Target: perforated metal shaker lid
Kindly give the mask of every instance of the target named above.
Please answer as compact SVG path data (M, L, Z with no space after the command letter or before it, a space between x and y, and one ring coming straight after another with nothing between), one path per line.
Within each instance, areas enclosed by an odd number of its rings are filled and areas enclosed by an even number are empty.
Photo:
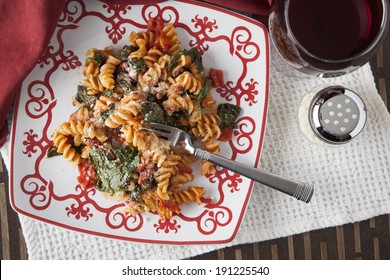
M319 91L313 98L309 107L309 121L313 130L317 136L326 142L333 144L339 144L348 142L358 135L362 130L366 123L367 113L365 105L363 101L356 92L342 86L336 85L327 87Z

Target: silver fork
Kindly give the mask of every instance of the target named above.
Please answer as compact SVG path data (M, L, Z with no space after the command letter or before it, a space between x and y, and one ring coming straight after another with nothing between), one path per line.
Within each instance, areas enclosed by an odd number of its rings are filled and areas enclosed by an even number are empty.
M314 187L307 183L290 180L274 174L265 172L258 169L247 166L224 157L214 154L193 146L191 139L188 133L180 129L166 125L154 123L149 123L144 129L155 132L158 137L169 141L172 146L183 145L186 150L193 155L203 160L207 160L208 161L237 173L282 192L287 194L307 203L310 202L314 192Z

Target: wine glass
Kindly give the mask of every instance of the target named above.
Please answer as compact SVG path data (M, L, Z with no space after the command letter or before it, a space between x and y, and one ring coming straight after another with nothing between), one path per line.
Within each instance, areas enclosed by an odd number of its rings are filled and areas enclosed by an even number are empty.
M278 0L274 0L272 4L269 19L269 31L273 49L277 51L272 58L278 69L285 73L291 71L299 70L299 73L304 73L321 77L337 77L352 72L366 63L373 56L380 46L386 34L389 24L389 0Z

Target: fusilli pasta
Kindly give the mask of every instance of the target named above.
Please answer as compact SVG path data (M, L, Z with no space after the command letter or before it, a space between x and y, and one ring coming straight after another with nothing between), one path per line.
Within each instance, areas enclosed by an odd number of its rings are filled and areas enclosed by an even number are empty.
M200 53L197 49L182 50L173 23L166 24L160 19L151 18L146 31L131 32L128 38L129 45L124 46L116 55L112 46L100 50L93 48L87 51L85 63L82 70L83 77L72 102L77 108L67 121L59 125L52 135L53 147L69 161L78 164L80 173L79 182L85 188L93 187L105 193L107 197L114 197L125 201L125 214L136 216L141 212L155 212L163 219L168 219L181 212L180 206L185 203L211 203L210 199L204 198L206 188L198 186L185 186L196 178L191 166L197 159L189 154L181 147L170 147L169 143L158 138L156 134L144 128L146 123L155 122L172 125L188 131L195 140L199 140L205 150L214 153L219 153L219 139L222 135L221 124L227 125L216 110L216 102L210 91L211 81L205 74ZM206 161L201 161L201 174L215 173L214 165ZM225 108L229 114L230 108Z

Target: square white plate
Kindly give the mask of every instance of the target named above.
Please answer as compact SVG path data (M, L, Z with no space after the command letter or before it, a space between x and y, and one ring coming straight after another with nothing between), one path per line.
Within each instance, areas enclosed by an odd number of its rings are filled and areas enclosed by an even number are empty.
M223 70L225 86L211 90L218 103L227 102L241 106L242 111L232 140L221 145L221 154L239 162L252 166L257 166L261 152L267 115L269 72L269 46L267 30L261 23L230 11L197 2L181 1L169 1L147 6L109 5L99 1L68 1L55 30L49 48L23 83L16 102L11 139L11 160L10 193L12 206L17 212L42 221L76 231L112 238L134 241L169 244L200 244L228 242L233 239L240 225L252 191L253 181L221 168L214 176L200 177L198 168L194 168L196 178L191 184L205 186L207 197L212 197L215 203L211 205L186 205L181 208L183 213L163 222L157 214L147 213L134 217L123 216L123 203L106 199L95 189L83 190L77 182L78 170L62 157L46 158L46 151L52 145L51 134L75 110L70 101L82 79L82 68L87 50L93 47L101 49L112 44L117 51L127 43L130 32L146 30L148 18L158 16L174 25L183 49L197 47L203 56L203 63L207 71L211 68Z

